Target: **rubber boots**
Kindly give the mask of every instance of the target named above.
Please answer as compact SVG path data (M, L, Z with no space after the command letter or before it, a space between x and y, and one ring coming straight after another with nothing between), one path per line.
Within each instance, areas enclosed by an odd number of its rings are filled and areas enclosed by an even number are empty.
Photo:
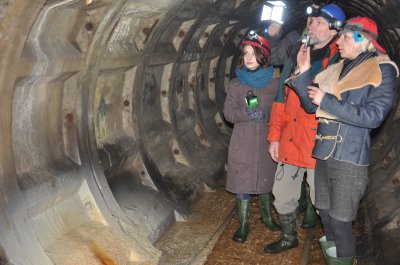
M317 222L318 216L314 207L311 200L310 195L309 189L307 187L306 192L306 207L304 215L304 218L301 226L302 228L309 229L314 228Z
M327 260L327 256L326 251L327 249L332 247L336 247L335 242L333 241L327 241L326 236L324 236L319 239L319 242L322 252L324 256L325 261L328 262Z
M336 247L331 247L326 250L327 260L327 264L330 265L353 265L354 259L354 255L353 257L345 258L338 258L336 252Z
M296 230L297 216L297 211L287 214L279 214L279 218L283 237L278 241L268 245L265 247L264 251L268 253L278 253L288 249L293 248L298 246L297 234Z
M234 241L238 243L242 243L246 241L249 230L249 226L250 206L250 200L237 200L237 206L239 217L239 227L234 234L233 239Z
M258 196L259 198L260 207L261 213L261 220L270 230L275 231L279 230L280 226L273 220L271 210L272 200L272 196L271 192L263 194L262 194Z
M306 203L307 205L306 198L306 187L307 185L305 180L302 181L301 190L301 195L298 201L298 211L299 213L304 211L306 208Z

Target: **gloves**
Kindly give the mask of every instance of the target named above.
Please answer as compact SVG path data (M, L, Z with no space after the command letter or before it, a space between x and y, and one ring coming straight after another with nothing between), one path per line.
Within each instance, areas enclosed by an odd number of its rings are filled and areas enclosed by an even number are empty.
M246 106L246 114L249 120L252 121L261 122L265 120L266 118L266 112L265 110L261 108L257 108Z

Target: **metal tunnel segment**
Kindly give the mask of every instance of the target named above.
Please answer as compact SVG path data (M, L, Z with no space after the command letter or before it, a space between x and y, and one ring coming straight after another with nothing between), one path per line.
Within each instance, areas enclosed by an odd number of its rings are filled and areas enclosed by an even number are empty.
M226 86L232 76L237 57L236 48L244 33L256 23L254 17L261 3L253 0L165 0L161 1L95 0L33 1L16 0L0 3L0 112L0 137L3 146L0 155L0 262L15 264L121 264L160 264L163 254L154 243L174 222L191 218L193 205L208 192L220 186L224 176L226 155L231 129L224 119L222 111ZM398 98L390 116L374 138L369 188L361 209L358 225L364 231L362 249L388 264L394 264L400 242L398 197L400 186L399 140L396 133L400 123ZM381 28L380 41L388 50L392 59L399 63L399 25L398 18L399 1L355 1L339 1L348 16L365 15L375 18ZM287 30L298 27L306 1L288 1L292 17L287 23Z

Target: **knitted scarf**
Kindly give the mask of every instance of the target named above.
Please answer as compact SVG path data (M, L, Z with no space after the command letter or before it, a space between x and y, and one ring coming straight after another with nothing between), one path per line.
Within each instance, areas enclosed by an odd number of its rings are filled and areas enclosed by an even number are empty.
M272 79L274 72L274 68L275 67L271 66L267 68L259 68L258 70L254 71L250 71L245 67L238 68L235 70L236 76L241 83L249 86L253 88L258 89L265 87Z

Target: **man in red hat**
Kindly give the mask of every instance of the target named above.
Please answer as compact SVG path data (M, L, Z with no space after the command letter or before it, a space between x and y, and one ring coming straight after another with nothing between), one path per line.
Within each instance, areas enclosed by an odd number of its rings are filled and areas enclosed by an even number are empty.
M379 127L389 112L396 94L398 71L396 64L389 59L384 48L377 42L378 30L375 22L367 17L350 18L340 32L340 37L337 42L340 55L344 60L327 68L316 76L314 82L319 84L319 87L312 85L313 77L311 73L310 50L300 50L297 58L299 69L299 75L287 81L299 96L302 106L308 113L315 113L318 120L318 127L315 146L312 153L317 160L315 174L316 201L315 205L319 212L326 237L320 243L328 265L352 265L355 257L355 241L352 232L352 223L355 219L360 201L364 194L368 180L368 171L370 147L370 133L372 129Z

